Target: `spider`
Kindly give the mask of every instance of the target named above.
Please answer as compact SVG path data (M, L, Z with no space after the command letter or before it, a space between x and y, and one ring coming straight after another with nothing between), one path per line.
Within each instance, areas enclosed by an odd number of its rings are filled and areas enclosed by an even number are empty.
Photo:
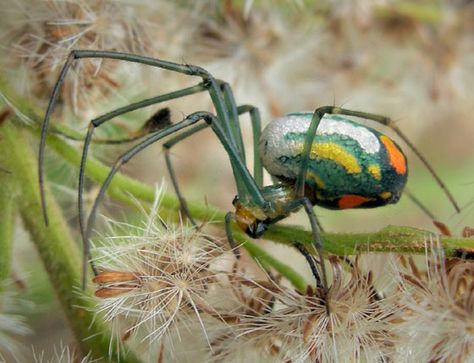
M374 121L390 128L405 142L422 161L446 194L458 213L459 208L452 195L427 161L390 119L384 116L332 106L319 107L313 112L301 112L289 114L273 121L262 132L259 112L256 107L249 105L237 106L229 83L214 78L209 72L199 66L175 63L149 57L112 51L73 50L67 58L52 92L42 126L39 154L39 178L45 222L48 223L44 190L43 163L46 138L50 117L58 98L59 91L68 71L75 60L87 58L115 59L147 65L187 75L201 78L200 82L193 86L133 103L109 112L90 121L84 143L80 168L78 194L79 223L83 242L83 284L85 285L86 265L89 254L89 240L95 221L97 210L113 177L122 166L145 148L167 137L171 137L163 145L166 162L172 181L183 210L194 224L179 189L168 152L175 144L204 129L210 127L221 142L229 158L236 184L237 195L233 201L235 212L229 212L225 218L225 227L230 246L237 247L232 235L231 224L232 220L253 239L263 235L269 226L280 221L303 207L309 220L315 249L318 254L320 275L308 252L299 244L295 245L309 262L318 286L327 292L328 286L322 255L320 228L313 209L314 204L331 209L364 208L374 208L397 202L406 186L408 172L406 156L394 140L374 129L355 122L351 117ZM194 112L176 124L170 124L166 110L161 110L157 120L164 125L145 136L117 159L103 183L95 199L86 224L84 216L83 200L85 167L90 143L96 128L118 116L141 108L200 92L208 92L215 109L215 114L204 111ZM240 126L239 116L249 112L253 133L254 155L253 176L246 166L246 159ZM276 184L263 186L263 166L270 174ZM412 198L417 204L423 207L413 196Z

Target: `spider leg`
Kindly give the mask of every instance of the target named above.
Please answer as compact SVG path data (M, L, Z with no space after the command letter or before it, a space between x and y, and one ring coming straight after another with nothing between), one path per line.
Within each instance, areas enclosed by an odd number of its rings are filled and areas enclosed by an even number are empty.
M106 190L110 184L114 176L123 164L127 163L131 158L144 149L163 138L191 125L201 120L208 118L209 114L206 112L197 112L190 115L180 122L170 126L163 130L157 132L151 135L132 147L120 156L114 164L104 181L95 200L91 211L89 215L87 224L83 236L83 262L82 260L83 277L82 286L86 287L86 272L87 260L90 254L90 248L89 241L93 226L94 227L97 210L100 203L104 198Z
M44 152L50 117L58 98L60 88L64 82L67 73L76 59L93 58L115 59L120 60L143 64L187 75L201 77L216 109L217 119L221 126L226 138L226 143L230 144L234 148L238 148L236 138L236 134L232 131L233 126L229 119L229 111L223 94L216 79L204 69L195 65L180 64L144 56L112 51L73 50L69 55L60 73L51 95L42 125L38 159L38 171L41 201L45 222L48 225L47 210L44 189L44 177L43 170ZM239 162L231 159L231 162L238 190L240 195L251 198L259 205L267 205L257 186L247 171L243 169ZM239 158L240 154L235 157Z
M208 123L194 126L190 129L183 132L163 144L165 159L168 170L173 187L180 203L180 206L182 211L194 226L197 226L190 212L185 199L181 193L174 169L171 160L170 149L175 145L181 141L208 127ZM249 113L252 126L254 154L254 180L261 189L263 182L262 166L260 158L258 154L258 147L261 131L261 127L260 116L258 108L250 105L243 105L236 108L237 114L241 115L248 112ZM237 123L238 128L240 131L240 124Z
M130 104L107 113L92 120L89 124L84 143L79 171L78 200L79 222L81 233L84 239L85 228L84 221L84 216L83 199L85 172L88 153L93 134L96 128L118 116L135 110L159 103L182 97L204 91L205 87L203 83L200 83L194 86L177 91L165 94Z
M235 139L235 144L240 156L245 164L245 152L244 147L241 130L239 122L239 117L238 111L233 93L230 86L227 82L220 83L220 88L222 92L225 104L228 110L230 127Z
M309 149L316 133L316 129L321 118L326 114L339 114L357 117L374 121L390 128L400 137L417 156L422 162L435 180L444 192L457 212L460 213L460 208L457 202L445 184L441 179L427 160L418 150L415 146L395 124L392 119L381 115L357 111L331 106L325 106L319 108L314 112L312 122L305 140L305 144L304 155L309 155ZM308 165L308 159L302 161L303 162L297 186L297 192L301 197L304 193L304 182ZM416 201L415 204L419 205Z
M294 245L305 258L307 261L309 265L313 275L316 281L316 286L320 288L323 287L322 284L321 278L319 275L315 261L314 256L309 253L309 252L304 245L296 241L295 240Z
M327 299L329 290L327 275L323 257L323 247L321 239L320 230L318 226L317 219L313 209L313 205L307 197L302 197L288 203L285 207L286 210L290 212L294 211L298 209L302 206L306 213L310 222L312 235L313 239L313 244L318 254L320 269L321 267L321 278L319 278L319 274L314 275L319 287L323 286L322 287L324 291L326 302L326 308L329 315L329 303ZM306 257L305 253L302 254L307 258ZM297 243L297 248L301 251L298 247ZM310 263L310 267L313 268Z
M403 193L408 196L411 201L420 209L432 220L438 220L430 210L409 190L406 187Z
M144 56L111 51L73 50L69 55L60 73L51 95L42 125L38 161L38 168L41 202L44 215L45 223L48 224L46 203L44 189L44 179L43 168L44 152L50 117L57 101L60 89L71 66L76 59L95 58L114 59L138 63L171 71L191 76L201 77L203 84L210 96L216 111L216 116L208 113L200 113L202 119L209 123L220 140L229 156L239 196L244 202L249 202L267 211L270 207L270 203L266 201L259 187L246 167L239 152L238 135L233 129L235 125L230 121L232 112L229 108L234 103L232 95L228 92L224 93L220 86L223 82L215 79L211 74L201 67L185 64L180 64ZM99 194L96 198L83 235L84 253L83 269L85 273L85 261L89 253L89 236L94 223L97 206L103 198L107 187L110 183L113 176L121 165L126 162L134 155L149 145L193 123L197 122L195 113L178 124L174 125L154 134L133 147L119 159L105 180ZM87 141L89 144L93 132L89 130L90 135ZM131 110L131 108L122 109L117 110L117 112ZM86 148L84 159L84 165L87 155ZM88 127L92 129L96 126L92 124ZM81 232L85 229L81 227Z
M254 158L253 156L254 168L254 179L257 185L261 188L263 185L263 169L259 154L258 147L261 134L261 120L260 113L257 107L250 105L245 105L237 106L230 85L225 82L221 82L220 85L223 95L224 101L229 111L229 120L231 129L235 139L237 147L240 151L241 158L245 164L246 160L245 151L240 125L239 116L248 112L250 117L252 127Z
M177 179L171 160L169 152L169 148L163 147L164 154L165 158L165 161L168 171L174 190L179 202L180 207L180 211L190 222L195 228L197 225L189 210L186 200L183 196L180 190Z
M233 236L231 225L232 221L235 217L234 213L230 212L228 212L225 216L225 226L226 236L230 246L237 260L241 257L240 251L238 247L238 245L234 239Z
M325 108L317 108L314 113L304 142L303 155L300 171L295 183L296 199L288 204L285 209L286 209L290 212L299 209L302 205L310 221L314 247L315 247L318 254L322 273L322 284L327 298L329 287L328 289L327 275L323 257L323 248L320 234L321 228L313 209L314 207L308 198L304 196L304 189L307 171L310 158L310 149L320 122L325 113L328 113ZM326 300L326 307L329 315L329 305ZM315 275L315 277L318 282L318 278Z
M252 127L253 143L254 157L253 155L254 171L253 173L256 184L261 188L263 185L263 168L258 149L261 133L261 119L259 110L257 107L250 105L242 105L237 107L238 114L241 115L248 112L250 117Z

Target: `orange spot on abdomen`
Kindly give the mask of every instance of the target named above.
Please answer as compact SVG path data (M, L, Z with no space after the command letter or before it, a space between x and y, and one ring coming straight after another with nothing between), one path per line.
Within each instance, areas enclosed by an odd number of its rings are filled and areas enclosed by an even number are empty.
M344 195L339 199L338 204L339 209L348 209L356 207L370 200L371 199L367 198L357 195Z
M386 136L383 135L379 137L386 149L389 157L389 161L392 166L398 174L406 174L406 161L405 157L398 147L394 144L392 140Z

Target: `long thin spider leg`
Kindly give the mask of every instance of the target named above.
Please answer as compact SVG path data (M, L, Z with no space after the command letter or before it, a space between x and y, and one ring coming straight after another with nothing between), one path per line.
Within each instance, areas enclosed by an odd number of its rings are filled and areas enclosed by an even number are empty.
M238 111L234 97L230 86L226 81L220 84L223 95L224 101L228 110L229 114L229 119L231 131L234 136L235 142L240 155L244 163L246 162L244 145L238 116Z
M41 202L43 213L43 217L46 225L48 225L48 221L46 201L44 186L44 176L43 172L44 152L50 116L53 110L56 103L60 88L71 65L74 59L70 54L61 71L57 81L54 87L45 115L41 131L40 144L39 148L38 161L38 173L40 190L40 194Z
M230 87L226 87L224 82L209 78L210 86L209 92L216 108L218 119L222 126L227 132L228 144L233 145L238 151L238 144L242 142L240 127L239 122L232 122L236 109L235 102ZM262 172L261 170L257 173L258 179L253 179L246 168L242 168L239 164L245 164L245 151L242 145L242 152L243 158L237 159L231 157L231 164L234 174L238 194L241 201L252 203L266 210L270 207L268 202L264 198L260 189L262 180L258 175ZM258 127L258 135L260 135L260 124L259 113L257 109L253 108L251 115L251 119L254 131ZM255 155L258 155L258 148L254 147ZM223 110L227 112L222 115L218 110ZM259 166L259 157L257 157L257 169ZM218 88L218 84L223 86ZM254 145L258 145L258 140Z
M316 133L316 130L320 120L325 114L340 114L357 117L374 121L390 128L400 137L417 156L422 162L435 180L444 192L457 212L460 213L460 208L455 198L427 160L418 150L415 146L395 124L392 119L381 115L357 111L350 110L342 108L330 106L325 106L319 108L314 112L312 122L305 140L305 144L304 155L309 155L309 149ZM304 181L308 165L308 161L306 158L303 162L297 186L298 195L304 195Z
M89 124L88 129L84 143L80 166L79 173L78 200L79 223L81 232L83 239L85 230L84 221L83 195L84 191L84 186L85 172L88 153L93 134L96 128L118 116L135 110L159 103L183 97L204 91L206 89L204 83L200 83L194 86L165 94L137 102L114 110L92 120Z
M170 157L169 148L163 147L165 158L165 160L168 171L173 187L178 198L180 204L180 208L182 212L191 223L194 227L198 226L191 214L188 207L187 203L180 190L174 170Z
M261 119L259 110L257 107L250 105L242 105L237 107L237 111L240 116L248 111L250 118L252 127L254 158L253 156L254 170L254 178L257 185L261 188L263 185L263 168L259 153L259 145L261 134Z
M240 256L240 251L236 242L233 237L231 225L232 220L234 219L234 215L232 212L228 212L225 217L225 226L226 236L228 240L230 246L234 254L237 259L240 259L241 255Z
M194 126L190 129L180 133L179 135L167 141L163 146L166 163L172 184L179 201L181 209L186 216L195 227L196 224L190 212L185 199L181 193L174 169L171 160L170 149L175 145L181 141L208 127L209 127L208 123ZM249 105L244 105L236 108L238 115L241 115L248 112L250 116L252 127L254 150L254 179L260 189L263 183L263 169L258 152L258 147L261 131L260 113L256 107ZM240 124L236 125L240 128Z
M111 51L77 50L73 50L69 55L60 73L58 80L55 85L48 106L42 126L39 155L38 158L38 169L41 200L45 222L47 225L47 210L44 189L43 165L45 144L47 132L49 125L49 119L58 98L59 90L64 82L65 77L72 64L75 59L94 58L117 59L156 67L192 76L202 77L216 110L217 116L217 121L226 140L226 144L233 148L237 148L235 137L229 117L229 111L226 105L223 93L219 86L222 82L215 79L211 74L201 67L185 64L180 64L144 56ZM238 193L242 200L250 201L251 200L257 205L264 208L268 208L268 204L265 200L258 186L246 168L239 155L230 157Z
M311 229L315 245L318 255L320 263L322 274L322 283L325 291L326 305L327 312L329 315L329 301L327 301L329 289L328 284L327 274L324 262L323 255L323 248L321 239L320 232L315 214L311 203L307 197L302 198L302 203L310 221Z
M408 196L413 203L418 207L432 220L437 220L437 219L434 215L419 199L406 188L405 189L403 193Z
M245 165L245 163L240 154L236 139L236 135L234 131L236 123L231 121L232 112L226 103L224 94L220 86L223 82L210 77L209 82L209 93L213 102L217 115L217 120L221 125L222 130L225 132L227 139L227 143L237 150L237 159L231 158L231 165L238 195L244 200L255 199L257 204L265 203L260 191L254 180L252 179L248 170L244 170L235 164L239 162Z
M394 130L394 131L409 147L417 156L422 162L428 170L448 198L451 203L457 212L460 214L461 210L457 202L452 194L446 185L433 168L426 158L420 152L415 146L405 135L394 123L391 119L388 119L388 124L387 126Z
M270 206L246 167L238 152L238 147L229 117L230 112L226 104L224 95L219 86L222 82L215 79L211 74L201 67L191 65L175 63L138 55L109 51L74 50L69 55L61 71L54 87L42 125L40 145L38 160L38 169L43 211L46 224L47 224L47 211L44 189L43 169L44 151L50 116L58 99L59 91L72 64L75 59L92 58L101 58L114 59L138 63L202 78L216 109L217 117L209 117L205 120L212 123L212 128L224 146L229 156L233 170L239 196L245 201L249 201L266 211ZM145 147L146 140L139 144ZM88 243L85 248L88 255ZM90 214L89 220L95 212Z
M304 198L304 190L306 177L310 158L310 150L319 125L321 120L325 113L330 113L326 111L327 107L323 107L315 110L309 127L305 138L303 151L302 155L304 156L301 163L300 171L297 177L295 185L296 194L297 198Z
M181 210L189 220L193 226L197 225L192 216L190 212L186 201L181 192L174 169L171 161L170 152L171 147L183 140L208 127L208 124L200 124L202 125L197 125L192 128L181 133L177 136L171 139L163 144L163 148L165 160L170 178L175 192L178 198L180 205Z
M307 197L303 197L294 200L289 203L283 208L289 212L295 211L302 206L306 213L310 222L311 229L313 240L313 244L318 254L319 262L321 270L322 284L324 290L326 301L326 308L329 315L329 303L327 300L329 289L326 268L324 263L323 254L323 247L321 239L320 230L318 226L317 219L313 209L313 205Z
M322 282L318 272L314 258L305 247L304 245L298 242L295 242L294 245L305 258L307 261L309 265L316 282L316 286L321 288L322 287L323 288Z
M229 143L236 147L236 143L232 132L228 113L222 93L216 80L203 68L196 66L184 64L180 64L143 56L111 51L77 50L73 50L69 55L60 73L51 95L42 125L39 151L38 158L38 171L41 201L45 223L48 224L47 209L44 188L44 176L43 172L44 152L50 117L58 98L59 91L74 60L88 58L97 58L114 59L138 63L168 70L192 76L201 77L205 83L216 109L217 115L222 124L223 129L226 134ZM239 190L243 195L247 195L246 183L240 182L240 167L235 168L233 162L233 167ZM253 189L251 194L256 194Z

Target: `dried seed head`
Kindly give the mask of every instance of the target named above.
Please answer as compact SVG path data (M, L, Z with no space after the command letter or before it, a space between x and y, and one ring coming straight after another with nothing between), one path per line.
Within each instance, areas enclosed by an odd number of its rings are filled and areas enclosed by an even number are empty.
M400 337L397 349L397 361L463 362L470 361L474 358L474 262L457 259L445 260L440 250L432 250L428 260L426 271L410 256L404 270L399 271L399 289L398 300L404 311L401 322L396 327Z
M370 274L364 275L355 264L351 269L350 277L344 273L344 267L338 259L331 259L333 270L333 283L329 292L330 313L328 316L323 291L310 289L304 295L276 286L272 290L262 285L258 287L272 296L271 304L267 302L268 309L241 315L239 324L216 338L214 344L216 360L247 357L247 353L251 354L256 351L264 352L269 360L300 362L321 361L325 362L354 361L381 362L389 354L393 346L390 325L394 310L387 301L380 300L373 287Z
M22 61L29 73L25 87L41 100L45 100L45 95L49 95L68 54L72 49L106 49L127 52L146 54L149 41L146 30L136 18L137 7L118 4L109 0L103 0L95 2L55 0L28 4L32 9L24 9L23 20L16 23L16 28L10 31L13 38L10 57L13 62ZM73 110L75 114L83 115L93 103L119 86L123 79L122 62L98 59L87 59L75 62L72 70L66 79L60 95L63 106ZM35 18L30 17L34 12Z
M175 226L165 224L153 213L144 228L133 228L133 232L125 236L109 236L102 247L96 249L94 253L97 257L94 262L103 270L93 279L97 285L96 296L100 298L97 311L104 313L107 320L126 319L128 323L127 335L138 330L145 334L145 339L156 340L170 333L172 328L177 332L177 325L200 325L206 335L203 319L200 315L215 312L207 301L208 294L220 275L219 266L229 257L220 242L196 229L182 224Z

